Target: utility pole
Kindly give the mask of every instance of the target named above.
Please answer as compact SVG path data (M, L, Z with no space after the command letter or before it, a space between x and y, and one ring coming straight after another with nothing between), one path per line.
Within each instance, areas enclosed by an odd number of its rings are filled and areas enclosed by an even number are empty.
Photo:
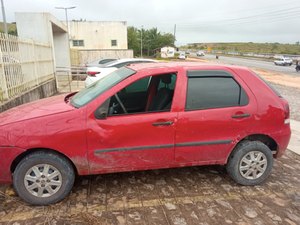
M175 48L176 35L176 23L174 26L174 46Z
M6 19L5 10L3 0L1 0L1 6L2 12L3 22L4 28L4 32L7 38L8 32L8 31Z
M142 52L143 46L142 35L143 29L143 25L141 28L141 54L140 52L141 56L140 56L142 59L143 55L143 50Z

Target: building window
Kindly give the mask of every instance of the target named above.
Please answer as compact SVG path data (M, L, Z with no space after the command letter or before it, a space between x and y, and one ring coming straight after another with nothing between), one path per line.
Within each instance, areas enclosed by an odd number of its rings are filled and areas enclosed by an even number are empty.
M84 46L84 40L73 40L73 46Z
M111 40L111 44L112 48L113 46L117 46L117 40Z

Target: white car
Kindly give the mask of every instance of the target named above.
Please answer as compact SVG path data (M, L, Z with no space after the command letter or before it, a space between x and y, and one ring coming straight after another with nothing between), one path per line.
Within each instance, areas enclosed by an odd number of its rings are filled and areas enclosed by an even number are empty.
M178 59L182 59L185 60L186 59L186 55L185 52L180 52L178 58Z
M203 51L199 51L195 54L198 56L205 56L205 53Z
M130 58L126 59L122 59L116 60L106 64L105 65L104 63L105 67L88 67L86 71L87 75L87 77L85 80L85 86L88 86L98 80L113 72L119 68L130 64L143 63L152 63L157 62L157 61L149 59L133 58Z
M287 57L280 57L280 58L274 61L275 66L276 65L287 66L287 65L291 66L293 63L292 59L291 59Z
M104 65L113 61L118 60L116 59L111 58L107 58L105 59L101 59L95 60L91 62L85 64L86 67L101 67L106 66Z

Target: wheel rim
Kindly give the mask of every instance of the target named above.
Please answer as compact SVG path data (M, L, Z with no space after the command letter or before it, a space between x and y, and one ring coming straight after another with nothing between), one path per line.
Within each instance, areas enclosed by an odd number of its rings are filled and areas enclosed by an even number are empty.
M266 170L268 165L267 158L265 154L259 151L250 151L252 152L248 152L241 160L239 165L239 169L240 173L244 178L249 179L251 180L256 179L262 176Z
M39 164L30 168L26 173L24 179L24 183L26 188L29 193L37 197L49 197L53 195L61 188L62 184L62 178L61 174L59 170L53 166L48 164Z

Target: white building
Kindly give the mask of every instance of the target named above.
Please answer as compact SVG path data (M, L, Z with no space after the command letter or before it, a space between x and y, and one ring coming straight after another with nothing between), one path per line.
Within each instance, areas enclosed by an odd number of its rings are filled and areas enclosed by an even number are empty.
M69 23L70 31L71 47L78 49L128 49L127 40L127 23L124 21L117 21L113 22L107 21L72 21Z
M127 35L127 23L124 21L69 21L70 44L71 48L77 50L79 63L82 64L103 58L133 58L133 50L128 50Z

